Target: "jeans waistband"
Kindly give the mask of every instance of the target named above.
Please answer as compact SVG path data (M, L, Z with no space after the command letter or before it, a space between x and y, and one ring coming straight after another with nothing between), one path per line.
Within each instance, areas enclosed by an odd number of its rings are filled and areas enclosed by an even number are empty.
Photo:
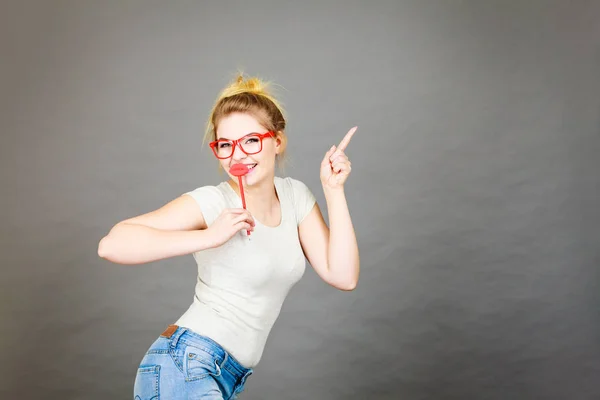
M197 333L187 328L172 324L167 327L167 329L159 336L171 339L171 346L176 346L179 341L181 340L193 346L204 346L216 353L214 355L224 360L232 373L237 372L241 378L245 379L252 374L253 370L244 366L223 348L219 343L208 337ZM230 368L235 369L232 372Z

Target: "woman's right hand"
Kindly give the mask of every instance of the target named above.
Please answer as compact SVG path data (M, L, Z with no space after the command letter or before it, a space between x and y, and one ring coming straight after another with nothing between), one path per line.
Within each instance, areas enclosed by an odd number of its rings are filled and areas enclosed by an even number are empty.
M241 230L254 231L255 222L250 212L242 208L235 208L233 209L225 209L207 229L211 237L214 241L215 247L219 247L232 238L235 234Z

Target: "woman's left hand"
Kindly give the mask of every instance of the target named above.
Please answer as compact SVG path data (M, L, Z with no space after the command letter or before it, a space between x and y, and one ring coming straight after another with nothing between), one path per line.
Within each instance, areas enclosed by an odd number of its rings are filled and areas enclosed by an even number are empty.
M326 154L322 162L320 170L320 176L322 184L325 187L335 189L342 188L351 170L351 164L344 152L352 137L357 129L357 127L353 127L345 136L338 146L333 145Z

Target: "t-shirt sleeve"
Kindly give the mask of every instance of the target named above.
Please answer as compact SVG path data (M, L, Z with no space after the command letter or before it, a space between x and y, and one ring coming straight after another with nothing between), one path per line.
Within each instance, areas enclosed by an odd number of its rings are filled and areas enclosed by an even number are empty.
M185 193L182 195L190 195L197 203L201 210L207 226L210 226L221 213L225 207L225 200L221 192L214 186L204 186Z
M307 185L300 181L295 179L289 178L289 183L290 181L292 187L294 208L296 219L297 225L299 225L312 209L316 202L316 198Z

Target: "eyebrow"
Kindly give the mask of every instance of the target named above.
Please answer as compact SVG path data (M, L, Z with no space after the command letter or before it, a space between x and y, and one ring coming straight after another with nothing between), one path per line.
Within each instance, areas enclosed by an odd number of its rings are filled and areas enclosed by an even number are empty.
M251 134L260 134L259 132L253 131L248 133L247 133L244 135L240 137L240 139ZM217 140L231 140L231 141L235 139L224 138L226 137L221 137L216 139Z

